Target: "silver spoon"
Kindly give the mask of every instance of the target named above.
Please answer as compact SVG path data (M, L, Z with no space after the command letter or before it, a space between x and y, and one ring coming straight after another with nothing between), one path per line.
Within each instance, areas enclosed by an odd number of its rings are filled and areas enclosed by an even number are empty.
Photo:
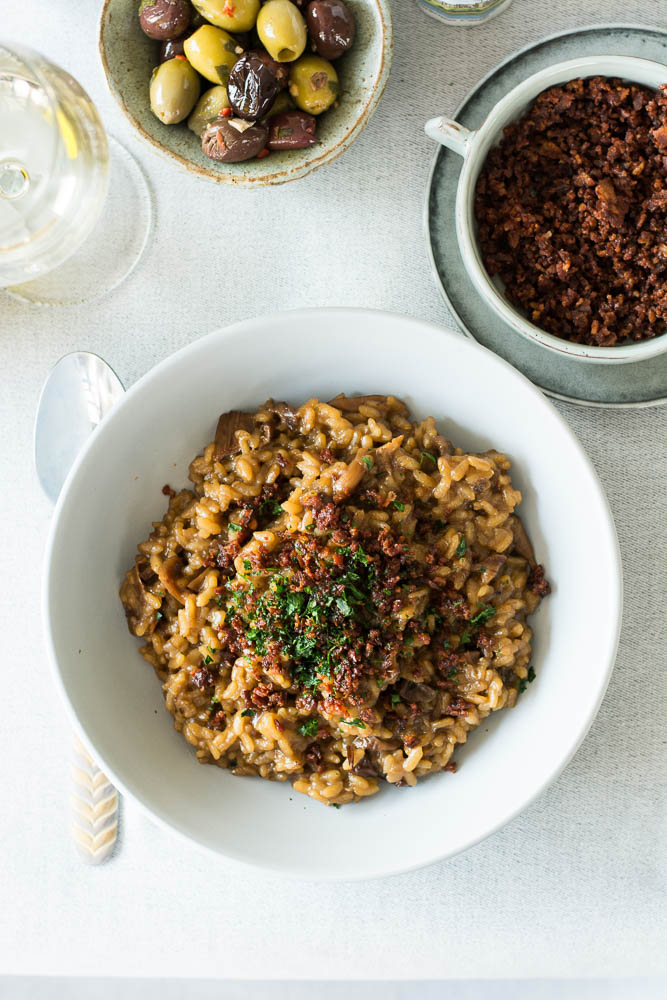
M64 356L54 367L45 381L38 404L34 436L34 460L39 481L48 499L55 503L72 464L85 441L123 394L123 386L113 370L99 356L86 352L76 352ZM109 857L116 841L118 826L118 792L76 738L73 745L72 836L84 859L91 864L100 864Z

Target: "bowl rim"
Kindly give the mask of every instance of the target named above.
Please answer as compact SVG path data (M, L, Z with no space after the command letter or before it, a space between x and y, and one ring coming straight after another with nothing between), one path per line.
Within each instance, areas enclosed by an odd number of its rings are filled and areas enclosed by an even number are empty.
M223 858L256 870L267 870L280 877L316 882L354 882L386 877L417 870L460 854L494 834L523 812L548 789L569 763L585 738L598 712L607 689L615 663L622 623L623 581L620 547L609 501L594 466L570 426L545 396L520 372L482 345L461 337L457 332L415 317L369 308L343 307L316 307L307 309L285 310L246 319L215 330L170 354L153 366L130 387L113 409L91 434L71 467L54 510L44 555L41 594L43 635L51 674L73 729L118 789L133 800L146 816L163 829L217 858ZM303 867L278 867L269 855L253 861L229 848L222 849L202 841L186 829L184 824L147 802L133 779L121 778L98 751L85 725L78 717L59 668L55 642L51 626L51 591L57 588L53 563L61 513L67 503L70 490L96 444L100 429L109 426L118 412L155 379L178 365L185 356L208 345L220 346L227 338L251 336L258 326L271 328L279 318L307 319L311 328L316 315L336 313L339 317L377 317L408 323L428 337L450 337L474 352L484 352L494 365L522 381L535 403L560 425L577 457L587 469L598 499L606 530L608 555L613 568L613 589L609 628L601 643L600 662L603 666L589 711L554 768L537 782L531 794L465 839L465 843L403 864L342 874L318 871L314 876Z
M498 100L479 127L471 132L457 186L456 207L456 229L464 265L476 290L500 318L522 336L549 350L553 350L580 362L596 364L626 364L649 359L667 351L667 332L643 341L614 347L600 347L592 345L580 345L548 333L524 317L496 288L482 263L474 228L473 194L475 185L489 150L482 156L482 147L491 138L495 137L503 126L499 123L506 111L524 98L531 102L546 88L558 85L556 81L548 82L551 77L572 70L574 80L579 74L585 77L597 75L606 76L618 75L633 82L632 77L622 71L626 66L629 70L636 66L661 67L667 82L667 68L656 59L610 54L598 54L589 56L581 56L551 64L523 80ZM595 67L610 61L622 67L617 74L607 71L596 71ZM543 88L526 98L526 94L532 92L538 84ZM518 108L513 117L520 115L523 109Z
M315 159L279 171L250 176L200 166L179 153L175 152L150 135L132 113L117 85L108 61L105 34L109 20L107 16L112 0L104 0L98 19L98 50L107 86L118 106L136 134L162 157L175 163L181 169L192 175L221 184L249 188L282 184L298 179L336 159L357 139L372 117L384 93L390 76L393 57L394 41L392 15L389 0L370 0L376 9L379 17L381 42L379 65L369 94L361 110L343 136L332 146Z

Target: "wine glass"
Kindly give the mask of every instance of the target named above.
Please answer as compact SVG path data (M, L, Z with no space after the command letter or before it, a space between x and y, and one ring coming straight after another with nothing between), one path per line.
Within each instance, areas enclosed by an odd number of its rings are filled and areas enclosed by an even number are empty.
M134 269L147 243L152 219L151 195L141 169L122 145L106 134L95 106L80 85L64 70L23 45L0 42L0 286L21 299L43 304L73 304L93 299L115 288Z

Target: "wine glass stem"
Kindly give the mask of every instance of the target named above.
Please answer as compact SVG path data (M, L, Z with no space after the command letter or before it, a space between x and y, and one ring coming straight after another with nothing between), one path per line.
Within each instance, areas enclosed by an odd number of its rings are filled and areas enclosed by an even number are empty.
M13 159L7 159L0 162L0 197L9 200L13 200L18 198L25 194L30 185L30 178L28 173L24 166L18 161Z

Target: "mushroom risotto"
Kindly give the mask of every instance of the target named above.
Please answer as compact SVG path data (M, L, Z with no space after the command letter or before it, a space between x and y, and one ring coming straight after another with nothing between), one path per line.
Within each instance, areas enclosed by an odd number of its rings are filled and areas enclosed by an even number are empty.
M175 492L165 485L170 507L144 542L120 589L131 632L145 641L141 651L162 681L167 709L202 763L214 763L237 774L292 781L294 788L326 804L348 804L378 791L381 780L407 786L436 771L455 771L454 751L491 711L511 706L532 676L531 629L525 621L550 590L516 510L522 496L511 484L508 459L500 452L464 453L439 434L432 417L417 423L401 401L391 396L340 396L328 403L312 399L297 409L270 399L254 413L231 411L220 416L215 438L189 467L194 489Z

